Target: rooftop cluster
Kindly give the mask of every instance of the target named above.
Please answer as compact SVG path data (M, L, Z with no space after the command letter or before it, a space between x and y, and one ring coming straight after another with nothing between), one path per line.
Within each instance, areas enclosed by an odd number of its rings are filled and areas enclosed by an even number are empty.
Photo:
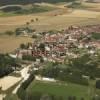
M65 30L54 32L54 33L50 31L51 32L44 32L40 34L41 36L32 43L28 44L25 48L25 46L17 51L17 53L18 57L22 57L24 55L28 55L35 56L35 57L39 56L43 57L44 60L63 62L65 58L69 56L73 58L75 58L87 52L87 53L94 54L96 52L97 48L99 48L100 47L99 42L100 42L99 40L97 41L92 38L92 34L94 33L98 33L99 35L100 30L100 26L92 25L94 26L87 26L83 27L71 26L69 27Z

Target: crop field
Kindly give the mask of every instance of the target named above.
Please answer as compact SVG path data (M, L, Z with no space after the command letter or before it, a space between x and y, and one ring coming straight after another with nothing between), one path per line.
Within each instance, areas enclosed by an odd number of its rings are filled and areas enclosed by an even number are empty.
M44 31L55 30L60 30L64 29L68 26L73 25L79 25L81 26L95 24L100 24L100 9L98 12L93 10L83 9L73 9L65 7L65 3L53 4L42 3L40 4L37 3L36 5L43 7L47 6L53 8L55 7L55 10L44 12L42 12L31 14L13 15L12 17L12 13L9 13L9 15L5 15L0 17L0 33L2 33L9 30L14 31L17 27L21 28L22 27L28 27L26 26L33 28L31 29L35 29L38 32ZM20 43L31 41L31 39L29 38L27 39L22 37L18 38L14 37L7 37L5 38L0 35L0 52L5 52L3 53L10 52L18 47ZM99 5L100 5L99 3L97 4L85 3L83 4L91 8L95 7L100 8ZM34 22L31 22L32 19L35 20ZM25 24L28 22L29 22L29 25ZM27 7L30 7L30 5L27 5ZM38 22L37 20L36 22L36 18L38 18ZM0 12L1 15L3 13L1 12Z
M33 81L29 87L28 87L27 91L30 93L38 92L41 93L53 95L58 97L61 96L65 99L63 100L66 100L68 96L76 96L77 98L77 100L80 100L81 97L84 97L86 99L84 100L89 100L88 96L89 97L87 90L88 92L88 88L84 86L74 84L70 83L66 84L68 83L62 83L64 84L60 83L53 83L47 82L37 81Z
M38 31L52 30L55 29L61 29L65 28L70 25L80 25L99 24L100 22L100 12L91 11L85 10L80 10L74 9L76 10L70 10L66 8L67 9L57 9L53 11L41 13L28 15L21 15L4 17L0 17L0 32L3 32L9 30L13 30L17 27L21 27L26 25L26 22L30 22L31 18L32 19L38 18L39 20L40 21L36 21L30 24L29 27L33 27L32 28L37 30Z
M5 36L0 36L0 53L7 53L11 52L17 48L18 48L21 43L26 43L34 41L30 38L28 37L17 37L11 36L13 37Z
M100 3L83 3L83 6L86 6L88 9L96 11L100 11Z
M2 90L5 91L11 87L19 81L21 80L21 78L17 78L12 76L6 76L8 77L1 78L0 81L0 86L2 86Z

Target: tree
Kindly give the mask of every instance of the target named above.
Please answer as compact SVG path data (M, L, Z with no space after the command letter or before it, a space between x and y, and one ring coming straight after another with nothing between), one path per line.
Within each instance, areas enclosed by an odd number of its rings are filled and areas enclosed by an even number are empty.
M21 34L20 29L21 28L16 28L15 32L16 36L17 36Z
M55 100L55 96L53 95L51 95L51 99L54 100Z
M34 19L31 19L32 24L34 21Z
M13 35L15 33L12 31L6 31L5 34L8 35Z
M0 54L0 78L11 73L12 72L17 68L15 67L20 67L17 61L9 56L9 55L4 54Z
M97 81L96 82L96 88L100 89L100 80L99 80Z
M76 96L71 97L74 99L72 100L77 100Z
M92 100L96 100L95 96L94 98L93 96Z
M36 58L30 55L23 55L22 58L24 60L32 61L36 61Z
M80 100L85 100L82 96Z
M20 43L20 47L21 49L25 49L26 47L26 45L22 43L21 45Z
M37 21L40 19L36 18L36 22Z
M41 51L45 51L45 44L41 43L39 46L39 47Z
M65 2L72 2L76 0L8 0L4 2L4 0L0 0L0 6L7 5L20 4L20 5L23 4L27 4L38 3L36 2L40 3L43 2L52 3Z
M68 96L68 100L73 100L71 96Z
M43 96L39 99L42 100L52 100L51 96L47 95L49 94L46 94L42 95Z
M61 96L60 95L58 100L63 100L63 97Z
M37 35L32 35L32 38L35 39L37 38Z
M38 99L33 98L35 99L31 98L33 99L28 99L29 96L32 96L36 94L31 95L27 94L26 90L27 88L30 84L35 78L34 73L31 73L28 79L23 82L17 92L18 97L22 100L40 100ZM38 95L39 96L37 93L36 96Z
M43 57L40 57L40 62L43 63L44 61Z
M31 24L28 22L26 22L27 27L29 25Z

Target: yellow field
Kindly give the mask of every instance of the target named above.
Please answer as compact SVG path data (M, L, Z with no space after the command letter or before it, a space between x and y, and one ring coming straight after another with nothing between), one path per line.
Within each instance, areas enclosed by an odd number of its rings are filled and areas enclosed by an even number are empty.
M100 11L100 3L84 3L82 4L92 10L99 11Z
M36 22L36 21L30 24L29 26L32 28L37 30L38 31L44 31L53 30L57 29L55 30L60 30L65 28L70 25L85 25L96 24L100 24L100 12L93 11L89 10L75 9L64 8L65 4L61 3L63 4L57 4L55 7L58 9L51 11L43 13L39 13L35 14L27 15L14 16L8 17L0 17L0 32L3 32L9 30L13 30L17 27L19 27L26 26L26 22L30 22L31 19L35 19L37 18L40 20ZM20 37L21 38L17 37L19 38L13 37L0 37L0 52L8 52L12 51L18 47L20 43L32 41L30 38ZM99 8L99 4L94 4L96 5L91 4L87 4L87 3L83 5L88 5L93 7L94 6L98 5L97 8L98 6ZM42 6L46 5L51 6L53 6L54 8L54 5L49 4L41 3Z
M25 26L26 24L26 22L30 22L31 18L32 19L38 18L40 20L37 22L31 23L30 25L32 28L37 30L38 31L52 30L57 28L61 29L66 27L67 26L74 24L75 25L93 24L99 24L100 22L100 17L99 19L100 13L100 12L91 11L85 10L71 10L70 8L70 10L66 8L62 9L58 9L54 11L37 14L29 15L16 16L8 17L0 17L0 32L6 31L8 30L12 30L16 28L17 27Z
M11 36L13 37L5 36L0 36L0 53L7 53L11 52L17 48L18 48L21 43L23 43L32 42L33 40L31 38L27 37L17 37Z

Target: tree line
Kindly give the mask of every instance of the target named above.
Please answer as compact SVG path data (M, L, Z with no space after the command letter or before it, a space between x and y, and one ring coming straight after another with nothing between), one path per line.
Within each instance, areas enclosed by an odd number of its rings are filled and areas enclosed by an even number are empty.
M66 99L62 96L58 96L46 93L40 92L36 92L32 93L28 91L27 92L27 88L35 78L34 73L31 73L28 79L24 82L22 84L18 90L17 93L18 97L22 100L64 100ZM76 96L67 96L66 100L77 100L77 98ZM78 99L79 100L85 100L84 97L80 97L82 98ZM92 99L95 100L97 99Z
M17 59L12 58L7 54L0 54L0 78L11 73L12 72L18 67L20 67L20 66L16 60Z
M37 3L46 2L54 3L61 2L67 2L76 1L74 0L0 0L0 6L6 5L17 4L29 4L39 2Z
M94 80L97 78L100 78L100 67L99 69L100 61L100 55L96 56L97 57L93 56L89 55L90 54L86 54L77 58L73 58L69 59L67 63L63 64L56 63L50 62L49 62L43 66L43 68L36 72L34 72L38 75L40 75L44 77L54 78L58 80L70 82L83 85L89 85L89 79Z

